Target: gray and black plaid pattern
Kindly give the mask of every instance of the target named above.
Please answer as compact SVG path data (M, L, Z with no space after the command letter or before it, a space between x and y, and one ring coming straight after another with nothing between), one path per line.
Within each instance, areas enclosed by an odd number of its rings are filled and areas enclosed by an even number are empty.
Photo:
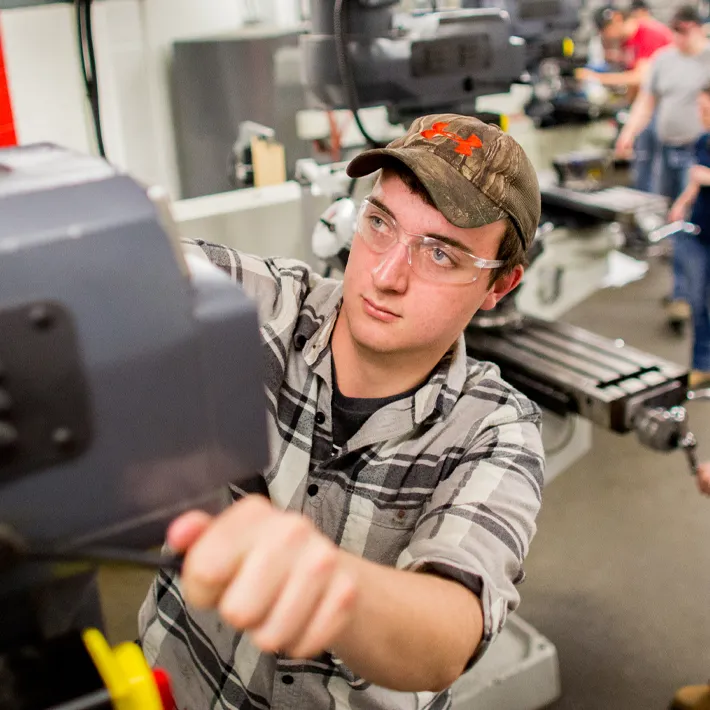
M230 490L235 499L253 491L267 495L276 507L301 512L340 547L377 563L448 576L473 590L483 601L485 628L477 659L497 636L509 612L520 603L516 585L524 578L522 565L535 530L535 519L540 506L544 464L538 408L504 382L495 366L467 359L462 337L415 395L379 409L340 450L331 441L331 333L341 301L340 283L314 275L305 264L285 259L262 259L198 241L185 247L209 258L258 301L266 368L266 385L271 458L268 469L247 486ZM178 578L161 571L141 609L139 621L144 652L151 663L170 671L179 710L351 709L356 710L443 710L450 707L450 694L394 692L366 683L329 652L309 661L260 652L247 636L225 625L216 612L197 611L184 603Z

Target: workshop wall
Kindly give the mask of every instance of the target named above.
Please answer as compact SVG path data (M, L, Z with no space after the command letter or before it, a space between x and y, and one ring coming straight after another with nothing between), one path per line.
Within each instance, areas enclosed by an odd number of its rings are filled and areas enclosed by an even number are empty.
M227 32L240 28L246 20L267 20L274 17L274 23L289 25L297 21L299 8L297 0L169 0L123 0L119 2L96 2L93 9L95 42L106 150L111 159L145 181L161 183L177 196L178 186L168 84L168 66L171 44L175 39ZM2 11L6 67L19 141L25 143L48 140L82 151L95 151L93 128L84 97L75 27L74 10L70 5L63 4Z

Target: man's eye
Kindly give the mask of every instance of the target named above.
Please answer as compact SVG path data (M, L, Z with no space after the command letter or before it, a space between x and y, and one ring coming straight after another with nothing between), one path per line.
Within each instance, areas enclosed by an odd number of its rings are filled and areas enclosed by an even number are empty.
M456 265L455 261L452 259L451 255L447 253L443 248L435 247L430 250L430 254L433 261L437 266L452 267Z
M380 217L376 215L371 215L369 218L370 226L376 230L381 231L387 228L386 222Z

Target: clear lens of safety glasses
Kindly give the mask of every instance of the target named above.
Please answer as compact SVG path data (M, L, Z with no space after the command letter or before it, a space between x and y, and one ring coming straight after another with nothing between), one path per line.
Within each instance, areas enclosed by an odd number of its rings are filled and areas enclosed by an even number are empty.
M400 242L408 247L412 270L419 276L427 280L443 283L470 283L476 281L483 268L496 268L503 265L503 261L481 259L439 239L407 232L398 225L395 219L370 202L366 198L360 208L357 221L357 231L369 248L378 253L384 253Z

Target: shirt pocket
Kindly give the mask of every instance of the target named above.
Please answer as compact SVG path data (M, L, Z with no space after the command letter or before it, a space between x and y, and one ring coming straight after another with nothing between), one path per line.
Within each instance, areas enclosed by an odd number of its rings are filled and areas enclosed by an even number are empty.
M422 513L423 506L398 506L389 502L385 505L379 504L377 500L354 495L345 505L331 512L340 519L333 526L340 531L337 542L341 548L371 561L388 566L395 566L399 555L408 545L413 535L416 524Z

